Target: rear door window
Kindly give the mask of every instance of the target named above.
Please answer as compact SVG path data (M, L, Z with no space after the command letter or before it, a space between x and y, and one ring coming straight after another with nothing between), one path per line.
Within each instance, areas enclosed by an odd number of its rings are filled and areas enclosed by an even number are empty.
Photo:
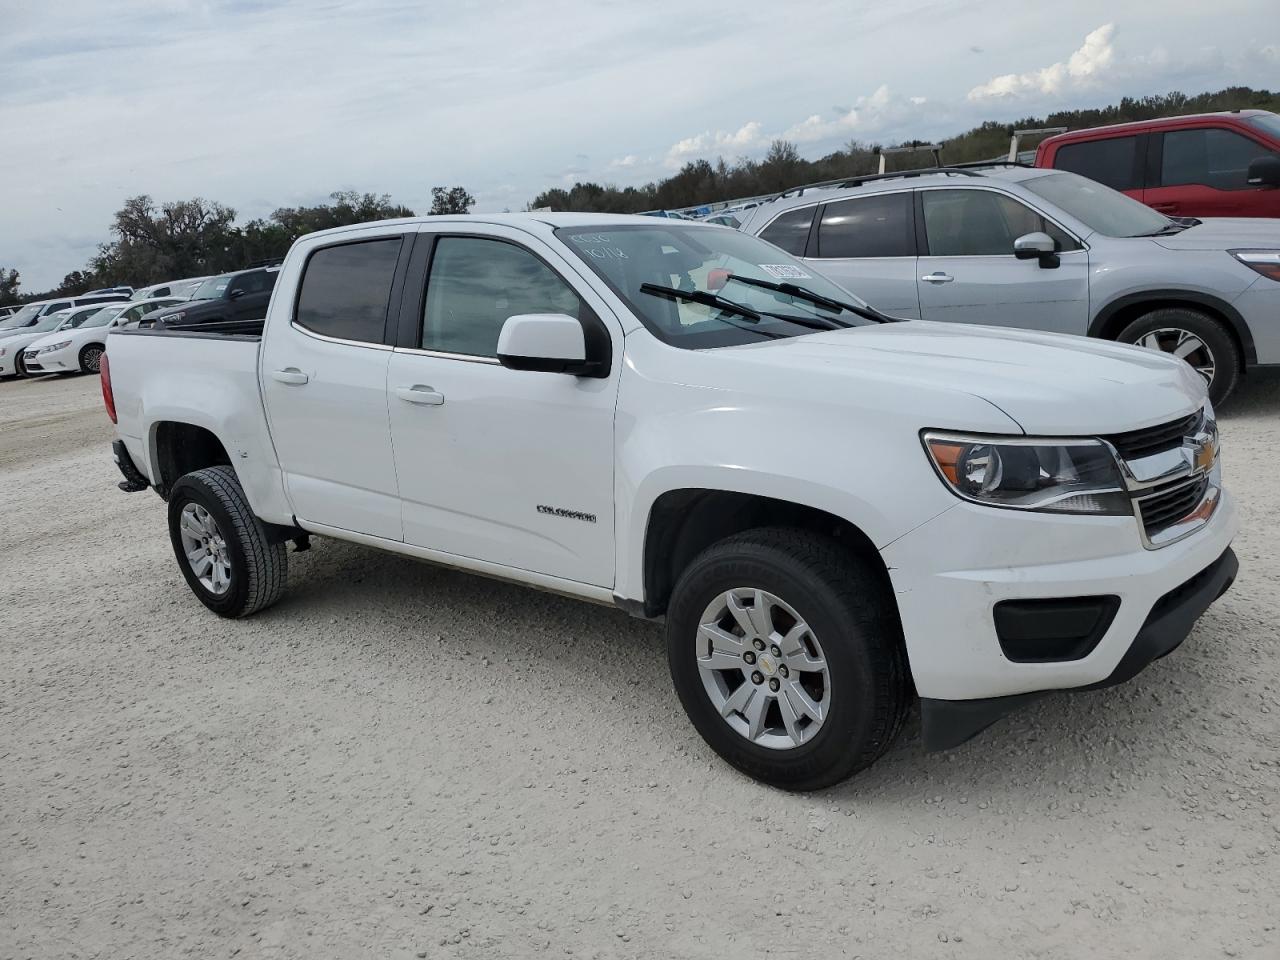
M823 258L862 258L915 256L914 222L910 190L893 193L852 198L825 204L818 230L817 256Z
M1140 189L1142 185L1138 180L1136 163L1138 138L1132 135L1065 144L1056 151L1053 162L1055 168L1070 171L1089 178L1121 191Z
M1221 128L1196 128L1166 132L1163 136L1161 163L1161 187L1197 184L1223 190L1248 190L1247 171L1250 161L1272 153L1261 144L1236 132Z
M787 211L773 220L759 236L763 239L774 244L793 256L804 257L813 218L816 211L816 205Z
M402 242L400 236L345 244L317 249L308 259L299 291L294 321L301 327L324 336L365 343L383 343L389 303Z

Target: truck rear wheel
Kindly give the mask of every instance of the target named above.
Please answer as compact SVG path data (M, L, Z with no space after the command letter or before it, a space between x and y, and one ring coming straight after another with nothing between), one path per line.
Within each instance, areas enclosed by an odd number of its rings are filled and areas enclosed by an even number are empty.
M911 696L900 625L881 573L831 539L795 529L763 528L736 535L709 547L693 561L677 583L667 614L668 659L676 691L696 730L723 759L751 777L788 790L816 790L838 782L875 762L898 736Z
M1180 307L1169 307L1152 310L1123 329L1117 338L1121 342L1140 346L1168 353L1189 363L1205 381L1211 402L1216 406L1222 403L1234 390L1239 380L1241 368L1241 354L1232 333L1217 319L1199 311Z
M287 581L287 554L284 542L271 542L261 521L253 514L232 468L218 465L183 475L171 488L168 504L168 520L174 552L188 585L205 606L221 616L231 618L248 616L278 601Z

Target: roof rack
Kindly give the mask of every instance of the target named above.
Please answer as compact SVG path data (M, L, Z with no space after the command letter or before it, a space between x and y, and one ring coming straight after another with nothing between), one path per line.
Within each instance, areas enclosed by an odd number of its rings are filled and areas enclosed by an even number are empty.
M284 260L283 256L282 257L270 258L249 263L246 267L240 268L244 270L276 266L281 265Z
M903 178L912 178L933 175L948 175L974 177L982 176L968 168L963 163L954 165L940 166L849 177L802 185L788 189L776 195L775 199L780 199L791 195L802 196L805 190L820 188L846 188L859 186L871 182Z
M1035 165L1015 160L996 159L990 160L970 161L952 164L950 166L963 169L977 169L999 167L1009 167L1029 169L1033 169Z

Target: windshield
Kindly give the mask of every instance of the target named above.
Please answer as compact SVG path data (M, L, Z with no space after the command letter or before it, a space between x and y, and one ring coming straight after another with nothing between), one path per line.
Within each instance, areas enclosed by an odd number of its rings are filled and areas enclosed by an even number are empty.
M12 330L27 326L35 315L43 308L44 304L29 304L7 318L0 322L0 330Z
M66 329L75 329L81 327L88 318L94 315L99 307L95 307L78 310L70 313L65 326Z
M219 299L230 282L231 275L210 278L200 285L190 299L194 300L213 299Z
M1054 204L1096 232L1108 237L1133 237L1153 235L1172 226L1172 221L1141 203L1102 184L1073 173L1062 172L1023 180L1021 184L1033 193Z
M126 303L105 307L94 313L80 325L83 328L94 328L108 325L113 319L130 305Z
M710 226L681 226L657 221L653 226L632 224L607 227L557 228L555 234L626 302L649 331L666 343L689 349L737 345L812 333L815 325L859 326L875 322L839 308L821 307L801 297L736 281L737 277L773 284L793 284L821 297L860 304L841 288L816 274L810 267L763 240L722 227ZM719 297L725 306L654 295L641 289L645 284ZM735 303L761 315L754 320L730 309Z
M1246 119L1246 122L1275 139L1280 139L1280 116L1272 113L1253 116Z
M56 329L68 319L68 314L59 312L50 314L43 317L27 330L31 333L52 331Z

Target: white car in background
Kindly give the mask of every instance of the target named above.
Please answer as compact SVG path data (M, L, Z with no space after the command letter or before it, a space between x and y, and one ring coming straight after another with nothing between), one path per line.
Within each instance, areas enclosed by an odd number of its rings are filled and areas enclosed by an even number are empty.
M154 298L146 300L113 304L89 311L87 316L79 316L79 311L72 312L68 322L53 332L28 343L20 360L28 376L51 373L97 373L106 347L106 338L109 330L135 322L148 313L184 301L174 298Z
M209 276L200 276L164 282L135 290L130 298L135 301L152 299L164 297L179 300L188 300Z
M73 314L80 312L67 310L46 314L31 324L0 339L0 378L14 376L29 376L25 364L24 351L31 343L40 340L67 324Z

